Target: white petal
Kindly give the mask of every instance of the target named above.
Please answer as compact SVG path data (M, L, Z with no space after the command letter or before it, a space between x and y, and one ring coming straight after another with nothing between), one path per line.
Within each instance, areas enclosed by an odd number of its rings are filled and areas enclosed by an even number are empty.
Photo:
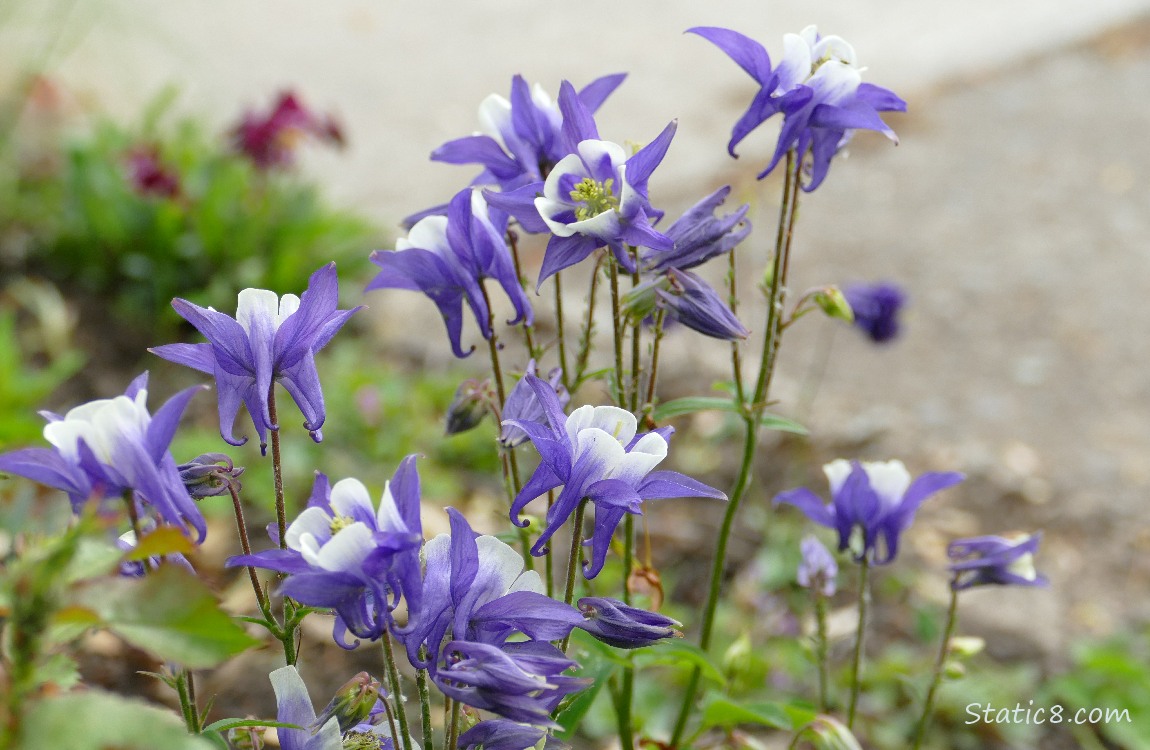
M296 548L307 563L312 566L319 567L319 556L321 545L314 535L309 532L303 532L296 541Z
M524 564L522 555L501 540L489 535L483 535L476 539L478 554L478 570L475 580L475 585L482 585L496 597L503 596L523 572ZM476 603L481 605L483 601Z
M569 418L566 424L567 432L573 443L578 441L578 433L587 428L597 428L611 435L624 446L630 443L637 431L637 422L635 416L629 411L613 406L597 406L584 411L586 406L575 410ZM578 413L578 420L574 419Z
M276 319L279 307L279 297L275 292L268 290L249 288L241 291L238 296L236 320L250 336L254 329L276 331Z
M509 587L508 593L512 593L518 591L529 591L542 594L546 593L545 587L538 572L534 570L529 570L523 572Z
M890 508L896 506L902 499L911 481L910 475L902 462L897 460L882 462L864 462L862 466L866 473L871 487L885 507Z
M285 294L280 299L275 325L277 330L285 319L296 312L300 305L300 297L294 294Z
M337 482L332 486L330 494L330 504L333 510L340 515L353 518L368 517L375 517L375 509L372 503L367 489L360 480L353 478L347 478Z
M667 456L668 448L667 441L659 434L653 432L646 435L638 441L631 451L626 453L619 468L612 473L611 477L633 481L638 481L644 477Z
M565 227L572 234L576 233L596 238L606 241L620 234L619 226L620 222L619 212L613 209L608 209L588 219L571 223Z
M305 509L288 527L284 538L286 546L290 549L301 550L301 539L304 534L308 534L317 539L327 540L331 535L331 525L332 519L330 515L320 507L314 506Z
M576 449L575 462L594 461L602 467L600 475L594 478L609 478L624 465L626 453L623 445L610 434L598 428L589 427L580 432Z
M564 202L541 196L535 198L534 203L537 211L553 234L562 237L569 237L577 232L572 226L551 218L573 209L573 205L570 201Z
M832 60L822 64L807 83L815 90L819 102L829 104L838 104L854 96L862 80L860 72L844 63Z
M585 166L578 154L569 154L560 160L552 169L545 181L543 191L543 196L558 203L565 203L569 208L571 204L570 195L561 191L560 180L566 175L571 175L575 177L577 182L582 180L589 176Z
M828 480L832 496L837 495L851 472L851 465L849 461L845 459L837 459L823 466L823 470Z
M507 146L504 134L513 132L511 121L512 104L508 100L497 94L491 94L480 103L478 116L480 124L481 132L492 137L502 145Z
M410 531L400 515L396 502L390 490L390 482L386 482L376 517L377 523L377 531L404 532Z
M400 250L412 247L424 249L442 255L448 248L446 233L448 221L446 216L436 215L426 217L418 221L410 230L406 240L402 239L397 242L396 249Z
M373 532L366 524L356 522L339 531L325 544L320 549L318 557L318 565L326 570L335 572L344 571L357 572L362 563L374 548L373 539Z
M784 38L784 51L783 56L776 70L779 77L777 88L773 93L779 95L786 93L805 81L810 77L812 68L812 58L811 47L813 40L809 41L800 35L786 34ZM815 27L808 27L809 31Z
M584 140L577 145L578 154L586 166L590 175L598 181L607 177L613 177L617 175L619 167L627 161L627 152L623 147L615 143L599 140ZM605 160L610 163L610 175L605 176L595 174L596 166ZM613 189L618 190L620 185L615 184Z
M812 56L814 60L837 60L857 69L857 58L854 48L842 38L836 35L830 35L819 40L812 48Z

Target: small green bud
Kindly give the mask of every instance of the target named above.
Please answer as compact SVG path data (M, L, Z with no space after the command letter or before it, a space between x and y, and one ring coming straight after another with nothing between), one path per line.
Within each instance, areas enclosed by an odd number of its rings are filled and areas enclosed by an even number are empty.
M808 735L812 742L813 747L817 750L862 750L861 746L849 728L832 717L825 715L820 715L799 733Z
M321 727L333 716L337 718L341 732L346 732L368 718L380 694L380 683L372 678L365 672L360 672L341 687L329 703L317 717L314 726Z
M966 672L965 665L960 662L952 660L949 660L944 663L943 670L943 674L946 679L955 680L960 679L965 676Z
M854 313L849 303L840 289L832 285L824 288L814 294L813 299L828 317L842 320L848 323L854 323Z
M489 412L490 393L491 389L489 380L477 381L473 379L469 379L462 382L456 391L452 401L448 407L445 422L445 434L451 435L468 431L476 427Z
M382 738L377 735L369 733L351 732L342 737L342 750L382 750Z
M748 635L745 631L727 648L722 658L722 664L724 671L728 676L735 677L742 673L752 653L752 645Z
M639 322L654 314L659 301L657 290L669 291L671 286L670 280L661 275L654 279L640 284L624 295L621 304L622 312L628 322L632 324Z
M968 636L955 636L950 639L948 646L949 653L958 658L969 658L976 655L984 650L986 644L984 639L980 637Z

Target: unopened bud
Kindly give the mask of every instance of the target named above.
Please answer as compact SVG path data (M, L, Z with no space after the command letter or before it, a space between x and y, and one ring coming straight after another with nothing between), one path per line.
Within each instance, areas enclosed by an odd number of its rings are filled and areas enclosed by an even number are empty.
M808 736L816 750L862 750L861 746L851 731L846 726L830 716L820 715L804 729L804 736Z
M722 665L725 673L729 676L734 677L739 676L743 673L752 653L752 645L748 635L745 631L727 648L722 657Z
M341 687L329 703L317 717L314 727L321 727L333 716L337 718L341 732L346 732L367 719L380 695L380 683L372 678L365 672L360 672Z
M953 660L949 660L944 663L943 674L946 679L955 680L960 679L965 676L966 672L965 664Z
M950 639L948 646L949 653L958 658L969 658L976 655L984 650L986 643L984 639L980 637L970 636L955 636Z
M176 467L181 479L190 496L196 499L218 496L226 493L233 487L238 491L240 487L238 479L245 469L241 467L237 467L227 455L222 453L208 453L196 457L189 462Z
M656 309L659 299L657 292L661 289L665 291L670 288L670 283L665 276L661 275L652 280L644 282L636 286L623 296L621 303L621 310L627 321L632 324L640 322L652 316Z
M460 384L447 411L445 426L445 434L452 435L471 430L480 424L488 412L490 385L488 381L478 381L469 379Z
M838 287L832 285L824 288L814 294L813 300L823 311L830 318L842 320L848 323L853 323L855 319L854 313L849 302Z

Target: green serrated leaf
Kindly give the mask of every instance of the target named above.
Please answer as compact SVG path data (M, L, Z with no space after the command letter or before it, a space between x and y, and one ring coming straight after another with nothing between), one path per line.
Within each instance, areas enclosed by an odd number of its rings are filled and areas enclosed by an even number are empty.
M702 725L704 729L717 727L729 729L741 725L751 724L792 731L795 725L786 705L775 703L740 704L723 697L717 697L709 701L703 710Z
M636 666L657 665L684 668L698 668L703 677L717 684L726 682L721 670L704 651L694 645L680 639L666 639L653 646L637 649L633 652Z
M221 610L215 598L202 581L188 571L173 565L164 565L140 579L121 578L99 583L82 593L83 602L99 614L103 625L126 640L164 660L174 661L190 668L209 668L257 644L233 619Z
M693 396L676 399L658 404L652 412L652 417L658 422L675 417L697 412L714 410L738 413L738 405L729 397Z
M66 748L70 750L156 750L214 750L215 746L205 738L189 735L181 719L171 712L108 693L92 690L82 693L69 694L36 702L26 714L24 721L24 739L14 750L41 750L45 748Z
M810 433L807 428L799 423L784 417L775 414L765 413L760 420L760 424L768 429L802 435L806 435Z

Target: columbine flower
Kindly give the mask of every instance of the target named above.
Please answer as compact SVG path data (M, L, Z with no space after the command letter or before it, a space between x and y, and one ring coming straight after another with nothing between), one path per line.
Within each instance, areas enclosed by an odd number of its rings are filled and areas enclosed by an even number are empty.
M637 435L637 422L634 414L613 406L582 406L566 416L553 389L538 377L525 375L546 414L546 424L517 420L508 422L525 431L541 455L541 462L513 502L510 515L513 522L520 526L519 514L530 501L561 485L563 489L547 513L545 529L531 550L535 556L543 554L551 537L575 512L585 498L595 505L594 531L591 541L592 559L582 572L589 579L597 575L603 566L614 532L626 513L640 514L642 501L682 497L708 497L726 500L724 493L675 471L651 471L667 456L670 427Z
M341 731L346 732L360 725L366 721L377 704L381 691L381 685L366 672L361 671L338 689L336 693L312 724L314 728L322 727L332 716L337 719Z
M855 284L844 288L843 293L853 312L854 318L854 325L860 329L875 343L883 343L894 339L898 334L900 329L898 315L906 300L906 295L900 287L891 283L880 282L873 284Z
M1003 585L1046 586L1049 582L1047 578L1036 571L1033 558L1041 540L1041 533L1007 536L986 536L956 540L948 546L948 557L955 561L948 568L954 575L951 583L952 589L959 590L984 585Z
M276 696L277 710L276 722L294 725L301 728L277 727L277 736L281 750L344 750L348 748L369 748L381 750L394 750L391 738L384 733L381 727L352 723L366 715L379 694L379 685L365 673L361 673L344 685L318 718L305 685L295 666L289 665L268 674ZM342 724L347 724L346 737L341 731Z
M902 462L895 460L883 462L861 462L838 459L822 467L831 487L832 502L824 505L822 499L807 488L800 488L781 493L774 498L774 503L793 504L815 523L837 530L839 537L839 551L850 549L857 561L868 559L877 564L888 564L897 554L900 535L909 527L919 506L932 495L963 480L964 475L953 472L932 472L924 474L913 481Z
M129 181L136 192L143 196L153 196L163 198L176 198L180 193L180 183L178 174L168 168L162 163L157 148L139 147L131 151L126 158Z
M534 750L540 741L546 739L542 750L561 750L570 746L548 735L546 729L503 719L481 721L459 737L458 746L460 750Z
M745 203L733 212L717 218L714 213L730 194L731 186L724 186L691 207L666 230L666 236L672 240L673 248L667 251L658 251L647 249L641 254L643 270L658 273L664 272L673 267L682 270L694 268L712 258L729 252L746 238L752 229L750 222L745 219L750 205Z
M745 328L715 290L700 277L690 272L669 268L665 274L666 284L656 286L656 295L669 316L689 328L710 337L731 341L749 336L749 331Z
M798 568L797 581L801 587L814 589L827 597L833 596L836 591L836 580L838 573L838 568L835 559L823 544L815 536L811 535L804 538L801 543L801 549L802 559Z
M525 375L536 376L536 362L531 358L524 372L524 377L519 380L508 395L502 414L504 421L499 439L500 445L506 448L513 448L527 441L527 433L515 425L514 421L525 421L537 423L546 423L546 417L544 409ZM548 375L548 383L555 392L561 409L565 408L570 400L570 395L561 382L562 373L560 368L553 368Z
M564 676L563 672L576 665L550 642L565 638L583 619L572 606L547 598L537 572L524 570L522 555L492 536L477 536L460 513L450 508L451 534L436 536L423 547L426 563L421 608L415 609L404 639L411 664L427 669L444 694L474 708L489 711L509 720L539 727L556 727L549 715L563 697L585 685L586 681Z
M445 143L432 153L431 160L457 164L482 164L485 171L475 179L474 184L498 184L503 191L510 191L529 183L541 182L556 163L569 153L565 148L561 132L562 116L558 104L537 84L529 86L522 76L516 74L512 81L510 100L493 93L480 104L479 113L482 132ZM608 96L622 83L626 74L616 74L596 79L576 95L587 110L593 114Z
M238 491L240 487L239 477L245 472L244 467L237 467L227 455L222 453L208 453L196 457L189 462L179 465L177 469L187 491L192 498L199 499L218 496L227 493L233 488Z
M359 642L346 643L347 632L360 639L375 640L394 625L392 614L402 596L411 610L420 606L419 547L422 540L419 479L414 456L406 457L386 486L377 509L371 501L366 487L357 479L344 479L332 486L325 475L318 473L308 506L287 528L284 548L228 558L227 567L253 566L288 574L283 586L284 594L306 605L334 609L335 615L334 638L343 648L354 648Z
M579 627L601 641L618 648L631 649L651 645L661 640L679 635L677 630L678 622L660 614L630 606L618 600L600 597L586 597L578 600L578 607L586 621Z
M90 402L74 408L63 415L41 412L50 422L44 427L44 437L54 447L21 449L0 455L0 472L8 472L66 492L76 513L91 497L108 498L132 494L133 498L154 509L163 521L178 527L192 526L201 542L206 534L205 520L185 488L169 449L177 425L190 399L202 386L188 388L172 397L153 415L147 411L147 372L132 381L124 395Z
M466 357L474 348L463 351L460 340L463 320L462 305L466 301L484 338L491 339L490 310L481 285L484 278L496 279L511 301L517 314L510 325L523 321L530 325L533 319L531 307L515 271L513 260L505 239L506 215L501 211L490 211L481 191L466 188L455 195L448 207L447 215L426 216L413 226L407 238L399 240L395 251L375 251L370 260L382 269L369 284L367 290L393 288L423 292L437 305L445 324L456 357Z
M332 262L313 273L302 297L259 289L246 289L240 292L235 318L177 297L171 306L208 339L208 343L163 345L149 350L158 356L214 376L217 382L220 429L224 441L236 446L244 444L248 438L235 438L231 429L242 403L248 409L261 443L261 451L266 451L266 431L279 429L270 417L269 400L272 384L277 381L290 393L305 418L304 425L317 443L322 440L321 428L325 420L324 401L314 357L360 307L339 311L336 266Z
M252 160L257 167L265 169L290 165L294 160L295 147L302 138L309 136L326 143L343 146L344 138L341 128L330 116L319 117L304 107L293 93L285 92L279 98L270 112L265 115L246 113L240 123L232 130L231 135L235 148Z
M815 26L809 26L798 34L787 34L784 38L784 55L778 67L772 68L770 56L762 45L738 32L717 27L697 27L687 30L712 42L727 54L760 85L760 89L748 109L734 127L728 150L735 157L735 147L753 130L776 113L782 113L784 120L777 145L770 163L759 175L760 180L775 167L783 155L794 148L802 159L809 153L811 157L809 182L803 186L807 192L816 189L826 176L832 159L858 129L876 130L897 143L896 135L881 119L879 111L906 111L906 103L891 91L862 81L854 49L838 36L820 37Z
M489 380L478 381L474 379L467 379L459 385L447 410L445 418L445 435L453 435L468 431L478 426L491 410L490 404L494 394Z

